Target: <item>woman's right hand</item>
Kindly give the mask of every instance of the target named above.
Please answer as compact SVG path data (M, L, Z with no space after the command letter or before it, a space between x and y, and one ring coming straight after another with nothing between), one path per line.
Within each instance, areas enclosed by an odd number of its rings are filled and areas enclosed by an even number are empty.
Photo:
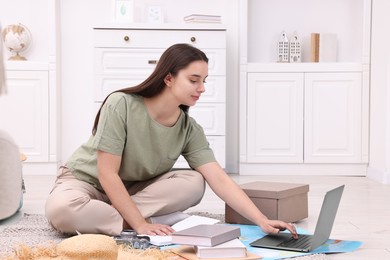
M137 233L138 234L155 235L164 236L168 236L172 234L175 230L171 227L167 225L161 224L153 224L146 222L145 223L135 228L134 228Z
M295 227L292 223L288 223L278 220L270 220L266 219L266 221L263 221L261 225L259 225L262 230L266 233L268 234L271 233L279 233L280 231L289 230L293 237L293 238L297 239L298 237L297 232Z

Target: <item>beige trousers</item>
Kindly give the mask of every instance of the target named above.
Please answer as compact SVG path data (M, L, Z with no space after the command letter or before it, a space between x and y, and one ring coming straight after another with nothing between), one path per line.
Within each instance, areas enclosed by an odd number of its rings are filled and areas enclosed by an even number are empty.
M46 216L51 225L61 232L73 234L77 231L81 233L96 233L110 235L119 235L123 228L123 219L119 212L112 206L107 195L86 182L76 179L73 175L67 168L61 167L58 173L57 179L53 189L49 195L45 206ZM205 189L205 182L201 174L195 171L189 170L172 171L147 181L134 182L126 186L128 191L144 218L163 215L179 211L183 211L199 203L204 195Z

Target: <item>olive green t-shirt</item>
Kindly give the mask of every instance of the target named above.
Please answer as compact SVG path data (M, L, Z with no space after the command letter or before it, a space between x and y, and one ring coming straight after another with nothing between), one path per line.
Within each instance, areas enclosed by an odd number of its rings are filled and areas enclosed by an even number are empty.
M99 150L122 157L119 175L124 182L130 181L144 181L170 171L180 155L184 156L191 168L195 168L204 164L215 161L214 155L204 134L202 127L197 124L195 120L182 110L177 123L171 127L163 126L152 119L148 113L141 96L118 92L109 96L102 108L96 134L91 136L87 142L77 149L65 164L77 178L90 183L102 191L102 188L97 177L98 173L97 166L97 150Z

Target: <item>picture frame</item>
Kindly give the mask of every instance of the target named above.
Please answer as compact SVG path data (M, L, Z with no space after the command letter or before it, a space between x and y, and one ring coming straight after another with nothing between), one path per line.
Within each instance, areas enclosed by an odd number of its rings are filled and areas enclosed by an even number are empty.
M130 23L134 21L134 0L113 0L113 20L116 22L121 22Z
M157 5L150 5L152 6L148 6L146 12L146 21L149 23L163 23L164 21L164 15L162 7Z

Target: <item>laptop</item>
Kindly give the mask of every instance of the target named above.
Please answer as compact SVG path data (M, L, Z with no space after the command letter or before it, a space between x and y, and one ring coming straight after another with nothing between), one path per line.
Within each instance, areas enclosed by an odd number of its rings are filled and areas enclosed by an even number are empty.
M337 211L341 198L344 189L344 185L340 186L327 192L325 196L315 230L314 235L310 235L298 234L298 239L293 238L290 233L269 234L251 243L250 246L257 247L301 252L310 252L326 242L329 238L334 222Z

